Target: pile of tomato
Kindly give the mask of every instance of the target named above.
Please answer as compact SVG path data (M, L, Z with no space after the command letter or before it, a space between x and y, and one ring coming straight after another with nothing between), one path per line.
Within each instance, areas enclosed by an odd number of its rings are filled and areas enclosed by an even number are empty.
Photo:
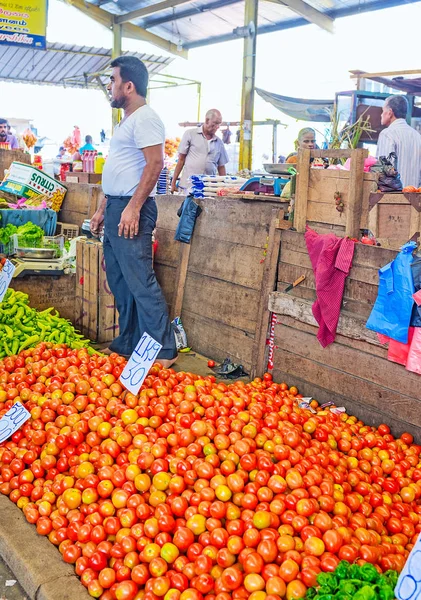
M364 425L354 417L315 407L313 411L300 407L298 389L273 382L270 373L249 383L218 384L213 376L202 377L153 365L137 397L124 389L118 380L125 363L121 356L89 356L87 351L43 344L0 362L0 417L19 399L32 417L0 447L0 490L22 509L26 518L59 549L65 561L72 564L92 597L104 600L290 600L302 599L321 571L332 572L343 559L360 564L370 562L380 571L401 570L421 528L421 449L408 433L395 440L386 424L376 429Z

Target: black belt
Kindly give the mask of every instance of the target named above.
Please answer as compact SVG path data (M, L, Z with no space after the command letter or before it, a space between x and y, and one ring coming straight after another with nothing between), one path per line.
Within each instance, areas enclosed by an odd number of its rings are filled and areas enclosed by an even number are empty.
M108 200L118 199L125 200L129 201L132 197L133 196L119 196L109 195L105 195L105 198Z

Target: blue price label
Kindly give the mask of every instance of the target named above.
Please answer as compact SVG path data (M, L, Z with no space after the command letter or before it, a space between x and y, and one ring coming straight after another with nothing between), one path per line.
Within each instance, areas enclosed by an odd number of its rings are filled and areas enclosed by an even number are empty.
M131 392L136 395L138 393L141 386L162 347L162 345L145 332L137 345L120 377L121 383Z
M5 295L9 286L15 270L15 267L11 261L7 260L6 261L0 273L0 302L2 302Z
M0 443L2 443L8 439L14 433L29 419L31 415L24 407L20 402L16 402L13 406L0 420Z

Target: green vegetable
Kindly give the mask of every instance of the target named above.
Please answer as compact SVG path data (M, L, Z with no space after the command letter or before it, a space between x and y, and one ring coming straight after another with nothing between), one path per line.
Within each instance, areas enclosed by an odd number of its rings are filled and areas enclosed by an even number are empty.
M379 574L375 567L371 564L367 563L360 567L360 579L370 582L375 582L379 579Z
M11 236L15 234L17 232L17 228L16 226L9 223L4 228L0 228L0 243L4 245L5 245L9 244Z

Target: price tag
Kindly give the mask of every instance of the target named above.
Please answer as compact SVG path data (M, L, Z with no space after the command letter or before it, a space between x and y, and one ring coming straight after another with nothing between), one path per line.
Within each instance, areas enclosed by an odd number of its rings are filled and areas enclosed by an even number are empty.
M421 537L419 536L412 550L409 555L404 567L399 577L395 590L395 595L398 600L408 600L411 598L415 599L421 597Z
M131 392L136 396L142 384L162 347L163 346L146 333L144 333L137 345L120 377L121 383Z
M13 406L0 420L0 443L2 443L15 433L31 416L29 412L24 407L20 402L16 402Z
M15 265L11 261L7 260L3 266L3 268L0 272L0 302L2 302L4 297L6 293L14 273L15 269Z

